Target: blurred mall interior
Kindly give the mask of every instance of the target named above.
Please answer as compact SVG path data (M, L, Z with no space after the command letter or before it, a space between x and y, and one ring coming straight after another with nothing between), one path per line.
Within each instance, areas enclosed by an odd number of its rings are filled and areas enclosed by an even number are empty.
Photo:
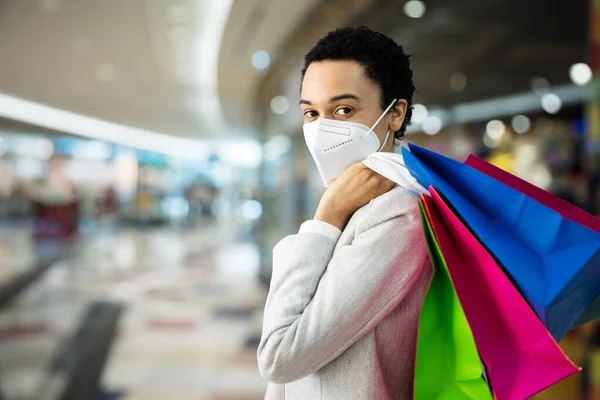
M391 36L411 54L416 87L414 120L405 139L462 161L471 152L595 214L600 214L600 4L596 1L531 0L160 0L0 0L0 399L157 399L262 400L266 385L257 370L256 353L270 276L272 247L284 236L295 232L304 220L311 219L324 189L302 135L302 114L298 105L303 54L324 34L339 26L365 25ZM570 333L560 345L584 371L539 395L538 399L600 399L600 328L592 323Z

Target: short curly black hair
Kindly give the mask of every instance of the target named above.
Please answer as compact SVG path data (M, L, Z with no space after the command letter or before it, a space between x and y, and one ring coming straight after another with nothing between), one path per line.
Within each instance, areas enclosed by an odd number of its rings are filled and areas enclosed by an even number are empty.
M408 104L404 121L399 131L395 132L395 137L399 140L403 139L407 126L411 123L412 111L412 99L415 89L413 82L413 75L410 65L410 56L405 53L403 47L399 45L391 38L381 33L372 30L365 26L339 28L329 33L319 41L305 56L305 61L302 73L302 81L309 66L314 62L333 60L356 61L364 67L367 76L381 88L380 108L385 109L395 99L405 99Z

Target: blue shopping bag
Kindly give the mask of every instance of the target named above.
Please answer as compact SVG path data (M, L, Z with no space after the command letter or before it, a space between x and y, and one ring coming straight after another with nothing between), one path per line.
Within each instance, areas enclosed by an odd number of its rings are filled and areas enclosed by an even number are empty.
M417 181L426 187L433 186L447 201L479 240L498 261L556 340L560 340L576 322L600 293L600 234L563 217L555 211L543 205L512 188L466 165L415 145L409 145L410 150L402 148L406 166Z

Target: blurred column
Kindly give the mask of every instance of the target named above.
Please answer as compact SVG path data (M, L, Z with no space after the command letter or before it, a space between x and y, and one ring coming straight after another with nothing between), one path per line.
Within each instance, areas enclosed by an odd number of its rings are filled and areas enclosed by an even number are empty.
M585 174L588 178L588 209L597 215L600 211L598 204L598 193L600 185L600 138L600 0L591 0L590 6L588 62L594 74L593 80L590 86L592 91L587 108L588 129L586 135L584 146L585 155L584 164ZM600 398L600 327L596 324L589 324L586 329L582 329L585 337L584 366L582 373L582 384L583 399L588 400Z
M587 107L587 118L589 126L585 145L585 162L584 166L586 174L589 179L589 190L588 194L589 204L589 210L597 215L600 210L598 208L598 190L600 186L600 162L599 158L600 154L600 0L593 0L590 2L589 41L589 46L588 50L589 58L589 64L594 74L594 76L591 87L593 92Z
M292 139L286 134L286 130L274 117L266 124L262 131L262 141L265 149L261 171L261 200L263 207L263 215L259 222L259 244L261 251L261 259L260 276L265 281L270 280L272 259L272 250L276 243L285 236L293 233L297 230L296 223L296 217L298 210L298 189L297 147Z
M258 222L257 233L255 240L260 250L259 279L267 284L271 281L272 270L271 266L272 260L270 233L272 226L273 215L271 214L274 208L273 200L274 194L273 186L271 180L271 166L265 154L262 159L260 170L258 199L261 203L263 208L263 213ZM261 133L261 143L265 144L268 138L264 130Z
M283 155L280 164L280 171L279 207L280 213L279 232L282 237L294 233L296 229L295 224L295 218L297 211L297 193L298 177L297 173L295 152L292 148Z

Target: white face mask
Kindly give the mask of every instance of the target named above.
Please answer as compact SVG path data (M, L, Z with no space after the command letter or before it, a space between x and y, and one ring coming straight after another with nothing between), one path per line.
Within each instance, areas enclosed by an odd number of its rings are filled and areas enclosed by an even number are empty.
M396 103L396 98L388 107L371 128L360 123L347 121L342 121L320 118L303 126L305 140L309 150L319 170L323 183L327 187L350 166L365 159L371 154L380 151L386 144L390 134L388 130L383 146L373 130Z

